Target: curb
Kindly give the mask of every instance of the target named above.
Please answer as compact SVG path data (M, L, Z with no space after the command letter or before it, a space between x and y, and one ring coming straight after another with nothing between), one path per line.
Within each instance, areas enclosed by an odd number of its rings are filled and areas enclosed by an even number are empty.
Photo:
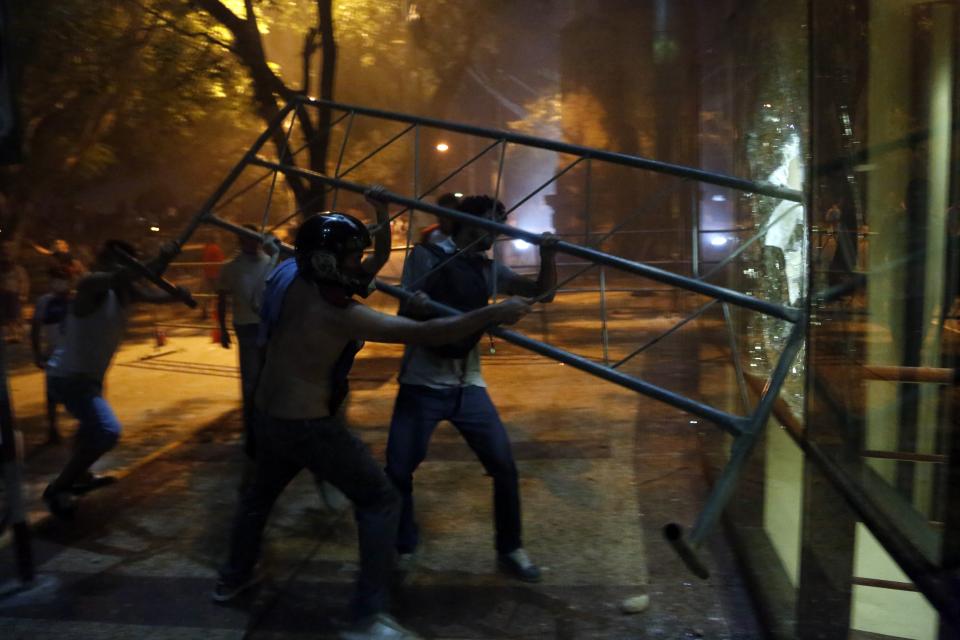
M189 431L178 438L133 461L126 465L111 471L110 475L114 476L118 482L130 476L138 470L189 442L198 434L210 428L223 421L225 417L237 410L231 409ZM27 525L31 531L46 525L50 521L54 519L53 515L44 509L39 517L31 518L28 512ZM4 531L0 536L0 552L10 546L13 536Z

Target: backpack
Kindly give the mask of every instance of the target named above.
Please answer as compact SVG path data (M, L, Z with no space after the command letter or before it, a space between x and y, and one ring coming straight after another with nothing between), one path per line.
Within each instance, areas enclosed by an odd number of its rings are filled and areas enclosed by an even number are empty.
M436 264L448 260L442 267L429 274L419 288L433 300L437 302L464 312L470 311L487 306L489 299L488 285L484 274L491 260L478 253L458 253L454 259L439 247L432 244L418 244L439 259ZM423 347L438 356L457 359L466 358L485 333L481 331L456 341L438 346Z

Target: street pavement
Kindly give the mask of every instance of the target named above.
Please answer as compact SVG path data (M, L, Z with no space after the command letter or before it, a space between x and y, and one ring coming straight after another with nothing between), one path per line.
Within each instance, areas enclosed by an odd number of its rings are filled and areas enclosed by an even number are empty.
M525 546L545 572L542 584L523 584L495 571L490 480L453 428L442 423L415 481L423 540L416 569L394 595L393 609L398 619L427 638L684 638L743 639L760 637L744 588L720 533L704 552L714 577L704 582L689 574L659 536L660 527L670 521L692 524L705 493L698 439L706 425L692 424L690 415L499 341L495 353L484 356L485 377L512 439L521 477ZM32 586L0 596L0 638L333 638L343 622L357 561L355 526L350 512L329 509L321 502L309 474L301 473L278 502L267 530L263 563L266 583L233 606L214 605L208 597L225 550L241 464L236 354L211 342L207 332L180 329L160 348L142 330L119 351L108 379L108 396L125 428L120 445L98 464L97 470L118 475L120 482L84 497L76 521L62 522L47 516L38 495L65 458L68 446L43 446L42 376L25 362L9 378L16 414L27 444L25 475L38 578ZM368 344L353 371L347 421L381 460L395 391L400 347ZM686 336L635 360L635 370L656 382L681 389L712 383L702 372L718 355L697 349ZM0 576L13 578L13 554L9 533L0 538ZM623 598L649 594L649 609L629 616L618 609ZM63 432L72 432L72 420L63 415Z

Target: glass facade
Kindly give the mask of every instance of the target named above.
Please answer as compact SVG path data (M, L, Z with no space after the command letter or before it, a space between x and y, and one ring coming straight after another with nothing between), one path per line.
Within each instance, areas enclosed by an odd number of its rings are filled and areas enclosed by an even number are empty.
M956 618L960 594L950 577L960 561L960 448L957 443L958 269L958 83L960 6L954 1L859 0L836 2L812 1L803 7L802 29L806 39L806 93L789 88L798 77L794 68L783 64L763 86L772 99L793 100L795 106L769 110L781 126L792 123L788 114L804 114L797 133L808 204L802 240L794 237L742 258L728 283L785 304L794 301L789 274L792 250L805 266L809 320L807 345L727 513L727 526L753 581L765 622L775 638L907 638L921 640L960 637L949 621ZM767 355L779 348L781 327L738 317L738 341L747 387L759 390L751 373L768 374ZM763 157L764 141L780 149L786 165L790 142L765 119L761 116L737 118L746 158ZM761 202L740 211L740 220L762 230L779 205ZM715 469L725 460L727 440L714 436L710 453ZM741 175L770 180L754 162ZM741 393L731 384L729 407L742 406ZM782 45L773 45L775 58L793 61ZM768 15L775 35L782 17Z

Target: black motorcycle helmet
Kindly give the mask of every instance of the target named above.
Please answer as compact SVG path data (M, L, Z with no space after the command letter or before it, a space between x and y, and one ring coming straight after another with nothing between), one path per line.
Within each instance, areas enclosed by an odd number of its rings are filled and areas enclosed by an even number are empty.
M295 240L295 257L300 274L310 280L319 284L327 284L341 287L347 295L359 295L365 298L371 291L372 275L346 272L343 267L343 259L349 254L368 248L372 243L369 231L361 221L347 214L336 212L324 212L311 217L302 223L297 232Z

